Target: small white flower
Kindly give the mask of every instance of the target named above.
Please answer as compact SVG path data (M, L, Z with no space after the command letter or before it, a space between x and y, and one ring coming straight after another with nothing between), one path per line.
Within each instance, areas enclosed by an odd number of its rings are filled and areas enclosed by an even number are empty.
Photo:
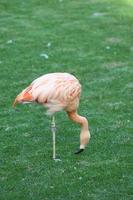
M46 59L50 58L49 57L46 53L42 53L41 55L40 53L40 57L44 57Z
M48 42L47 47L51 47L51 42Z
M8 126L5 130L5 131L9 131L10 128Z
M92 17L100 17L105 15L105 13L96 12L92 14Z
M106 46L106 50L107 48L109 51L110 47L111 46Z
M12 40L8 40L7 43L8 44L12 44L14 42Z

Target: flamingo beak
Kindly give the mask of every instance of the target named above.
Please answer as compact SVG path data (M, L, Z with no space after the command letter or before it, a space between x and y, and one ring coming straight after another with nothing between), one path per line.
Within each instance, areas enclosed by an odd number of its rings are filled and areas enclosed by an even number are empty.
M84 149L79 149L74 153L77 154L78 154L84 151Z
M13 103L13 107L15 107L18 102L18 99L17 96Z

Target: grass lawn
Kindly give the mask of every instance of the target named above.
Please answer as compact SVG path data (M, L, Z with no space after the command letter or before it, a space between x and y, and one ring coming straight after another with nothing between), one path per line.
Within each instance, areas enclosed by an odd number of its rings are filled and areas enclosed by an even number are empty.
M132 151L133 144L132 135L133 129L131 108L133 103L132 95L133 93L133 25L133 0L127 0L22 0L0 0L0 200L93 200L129 200L133 199L133 167L132 163L133 155ZM44 108L38 105L19 105L16 111L12 107L12 103L16 95L33 80L43 74L60 71L72 73L79 79L83 87L79 111L80 115L88 117L91 135L91 140L85 152L80 155L74 155L74 151L79 147L79 139L80 127L69 120L64 112L56 113L56 120L58 129L57 138L57 150L58 154L61 158L61 162L55 162L51 159L52 151L52 136L50 130L50 118L45 115Z

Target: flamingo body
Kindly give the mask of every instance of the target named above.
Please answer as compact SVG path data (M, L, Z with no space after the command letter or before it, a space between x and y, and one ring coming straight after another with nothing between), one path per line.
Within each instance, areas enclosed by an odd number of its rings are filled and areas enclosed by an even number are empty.
M66 73L50 73L52 74L47 74L40 77L35 80L25 89L18 95L16 101L20 103L33 102L37 102L44 105L48 110L48 114L52 114L63 109L70 112L77 109L79 104L79 100L81 91L81 86L79 82L73 75Z
M89 140L90 136L90 134L88 128L88 122L86 118L81 116L77 114L77 109L78 109L81 91L81 86L77 78L70 74L66 73L51 73L42 76L36 79L25 89L17 96L15 100L14 105L16 105L16 103L23 103L36 102L44 105L47 109L47 113L51 115L61 110L65 110L67 113L69 118L75 122L80 124L81 125L80 144L80 149L84 149Z

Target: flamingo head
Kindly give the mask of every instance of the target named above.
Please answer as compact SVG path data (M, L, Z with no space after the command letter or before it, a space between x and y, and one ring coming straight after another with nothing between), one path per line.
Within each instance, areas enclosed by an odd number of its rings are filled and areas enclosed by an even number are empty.
M21 97L20 96L19 94L15 99L13 103L13 107L16 107L16 105L23 102Z

